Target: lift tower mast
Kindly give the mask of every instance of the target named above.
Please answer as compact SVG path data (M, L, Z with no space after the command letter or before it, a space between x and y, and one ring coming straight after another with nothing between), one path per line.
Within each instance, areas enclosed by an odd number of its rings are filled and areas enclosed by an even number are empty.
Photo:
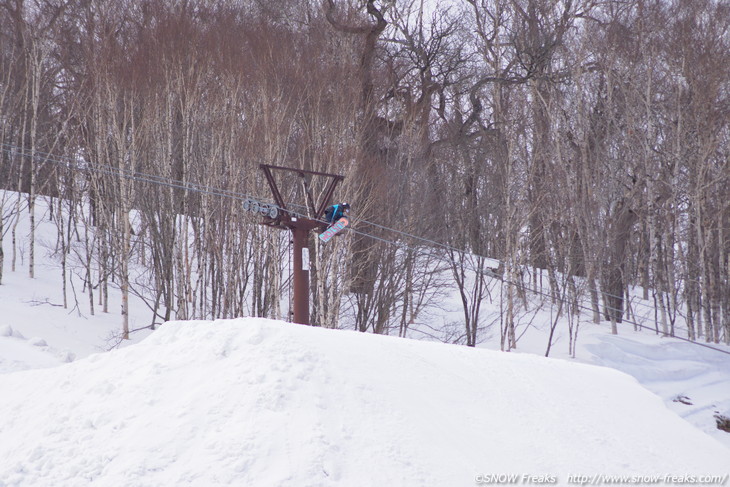
M292 168L261 164L260 167L264 173L271 190L275 203L279 210L271 213L276 216L266 216L263 223L270 226L290 230L293 235L293 322L310 325L309 300L309 266L304 257L305 249L308 253L308 238L311 231L317 229L324 230L328 226L323 220L325 210L329 206L336 187L344 178L344 176ZM276 182L273 171L279 171L293 173L302 179L302 184L307 187L312 176L325 178L329 180L318 204L311 199L305 207L314 212L310 217L303 215L304 211L296 212L288 209Z

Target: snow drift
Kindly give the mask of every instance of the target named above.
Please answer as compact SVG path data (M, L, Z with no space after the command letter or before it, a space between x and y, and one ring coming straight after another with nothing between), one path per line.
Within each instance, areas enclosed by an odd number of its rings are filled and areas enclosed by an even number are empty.
M0 486L158 486L162 485L311 486L470 486L504 474L534 475L563 486L575 475L726 475L730 457L727 449L674 414L629 376L611 369L544 358L295 325L261 319L168 323L139 344L49 369L16 372L0 376Z

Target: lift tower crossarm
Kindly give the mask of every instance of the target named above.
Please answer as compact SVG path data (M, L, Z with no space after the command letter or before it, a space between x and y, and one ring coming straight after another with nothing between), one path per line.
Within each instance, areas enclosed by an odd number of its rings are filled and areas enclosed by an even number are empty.
M329 178L330 180L326 188L318 208L312 208L315 210L314 219L319 221L323 217L326 207L330 204L332 196L336 188L337 184L344 180L344 176L329 173L272 165L260 164L260 168L264 171L265 176L272 190L273 196L276 203L282 210L287 211L286 205L279 191L273 176L272 170L276 170L296 173L303 178L307 175L319 176Z

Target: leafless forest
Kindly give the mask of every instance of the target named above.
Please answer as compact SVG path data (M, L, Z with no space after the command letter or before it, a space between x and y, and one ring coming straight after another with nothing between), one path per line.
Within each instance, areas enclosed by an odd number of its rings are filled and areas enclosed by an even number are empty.
M271 197L258 165L263 163L345 175L336 197L352 203L355 229L324 248L311 239L312 322L336 327L342 317L356 330L403 335L445 292L461 295L464 318L452 340L474 346L480 339L482 299L500 300L503 349L516 347L515 322L536 296L562 313L575 314L585 305L595 321L608 321L616 332L632 315L629 297L634 292L656 308L650 325L661 332L701 340L730 343L730 3L718 0L151 0L1 0L0 5L0 118L2 203L0 270L35 273L36 237L15 234L19 214L28 212L34 229L38 198L48 199L58 232L55 247L67 306L83 306L87 312L109 312L109 287L121 288L123 331L128 334L128 296L142 296L150 307L151 321L253 315L287 319L289 235L257 224L259 219L241 210L241 196ZM295 181L282 181L286 199L307 205ZM30 237L30 250L21 268L16 251L18 239ZM499 292L488 286L497 276L504 284ZM321 184L313 178L310 189L316 196ZM67 289L73 271L78 285Z

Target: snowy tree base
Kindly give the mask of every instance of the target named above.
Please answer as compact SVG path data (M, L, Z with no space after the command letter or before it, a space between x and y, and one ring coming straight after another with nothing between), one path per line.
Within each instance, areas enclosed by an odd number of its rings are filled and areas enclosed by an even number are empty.
M720 430L730 433L730 418L726 416L722 415L718 413L713 416L715 417L717 424L717 428Z

